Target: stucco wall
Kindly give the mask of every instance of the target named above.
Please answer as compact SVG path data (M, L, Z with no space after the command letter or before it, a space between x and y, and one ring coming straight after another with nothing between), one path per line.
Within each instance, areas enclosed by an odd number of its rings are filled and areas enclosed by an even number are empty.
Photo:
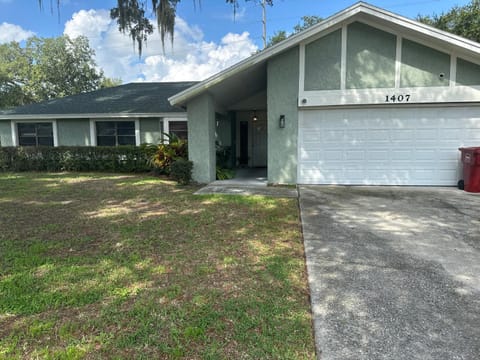
M341 81L341 28L321 38L310 43L305 46L305 83L304 88L306 91L317 90L339 90Z
M11 123L10 121L6 121L0 120L0 146L13 146L12 140Z
M299 71L299 49L297 47L270 60L267 67L268 76L267 85L268 123L268 183L291 184L296 183L297 171L297 147L298 125L298 110L297 106ZM285 115L285 128L279 128L279 119L280 115Z
M62 120L57 120L58 140L58 146L91 146L90 133L90 126L89 119L64 119Z
M474 64L460 58L457 58L457 67L456 82L461 85L467 85L465 86L474 85L480 85L480 65Z
M200 183L208 183L215 180L215 163L216 159L215 150L215 108L212 96L206 93L190 101L187 105L188 112L189 130L188 142L189 158L193 163L193 179Z
M396 45L396 36L359 22L356 22L349 25L347 29L347 53L346 84L346 89L381 88L395 87L395 67Z
M162 125L159 118L141 118L139 122L140 122L140 143L142 144L146 143L153 144L157 144L161 142L162 138Z
M402 44L402 58L400 87L418 87L441 86L449 86L450 72L450 56L447 54L407 39L403 39ZM443 73L443 79L439 76Z

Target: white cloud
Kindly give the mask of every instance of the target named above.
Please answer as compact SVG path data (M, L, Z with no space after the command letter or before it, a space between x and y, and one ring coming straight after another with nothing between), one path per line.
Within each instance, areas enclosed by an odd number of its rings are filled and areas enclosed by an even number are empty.
M20 26L4 22L0 26L0 43L7 43L13 41L20 42L36 34L34 32L26 30L21 27Z
M246 32L239 34L227 33L219 43L205 41L203 31L198 27L189 25L182 18L177 18L175 30L175 36L173 50L169 43L165 43L165 53L163 53L159 34L155 32L149 39L143 50L141 59L134 51L134 45L129 37L119 32L116 22L110 19L109 12L105 10L83 10L74 14L66 24L64 33L72 37L83 35L89 38L91 47L96 51L96 62L104 71L106 76L120 78L125 82L138 81L165 81L202 80L224 69L249 56L258 49Z
M89 38L91 46L96 46L98 42L101 42L102 36L109 28L111 21L107 10L82 10L72 15L72 19L66 22L64 33L73 38L83 35Z

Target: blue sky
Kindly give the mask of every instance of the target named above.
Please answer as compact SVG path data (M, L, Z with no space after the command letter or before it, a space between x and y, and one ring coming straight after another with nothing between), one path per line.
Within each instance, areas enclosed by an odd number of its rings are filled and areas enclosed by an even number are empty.
M261 8L258 0L240 1L240 6L234 21L232 8L222 0L203 0L194 9L193 0L182 0L177 9L179 18L173 51L167 47L167 52L163 53L157 35L153 36L141 59L135 54L130 39L116 32L116 25L109 19L108 10L116 4L116 0L61 0L60 14L57 15L56 0L51 0L54 4L53 13L50 8L50 0L44 0L44 9L40 10L37 0L0 0L0 43L13 40L20 41L29 36L54 37L65 33L71 36L84 35L89 38L91 46L96 52L96 60L107 76L121 78L125 82L138 81L198 80L209 76L216 72L241 60L262 46ZM357 1L337 0L274 0L274 7L267 7L267 36L271 36L277 30L290 31L303 15L315 15L325 18L355 3ZM373 0L369 3L410 18L414 18L419 14L438 14L449 10L452 6L468 4L469 0Z

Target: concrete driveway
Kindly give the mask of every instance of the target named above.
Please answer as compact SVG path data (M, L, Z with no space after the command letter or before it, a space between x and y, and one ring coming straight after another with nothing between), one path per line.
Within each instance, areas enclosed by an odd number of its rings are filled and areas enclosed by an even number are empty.
M480 359L480 194L471 194L451 188L357 187L301 186L299 192L316 339L319 359Z

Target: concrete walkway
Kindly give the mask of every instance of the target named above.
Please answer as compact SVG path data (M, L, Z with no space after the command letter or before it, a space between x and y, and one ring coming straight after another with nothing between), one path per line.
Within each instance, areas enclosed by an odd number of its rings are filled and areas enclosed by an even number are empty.
M470 194L451 188L336 187L320 186L300 186L299 193L316 340L319 359L406 359L480 359L480 194Z
M235 178L227 180L218 180L213 182L202 188L195 193L197 195L213 194L234 195L256 195L278 197L297 198L298 194L296 187L286 186L267 186L267 168L243 168L235 170Z
M195 195L221 194L224 195L240 195L251 196L255 195L288 198L298 198L298 193L296 188L287 187L279 186L255 186L233 185L217 185L211 184L202 188L195 193Z

